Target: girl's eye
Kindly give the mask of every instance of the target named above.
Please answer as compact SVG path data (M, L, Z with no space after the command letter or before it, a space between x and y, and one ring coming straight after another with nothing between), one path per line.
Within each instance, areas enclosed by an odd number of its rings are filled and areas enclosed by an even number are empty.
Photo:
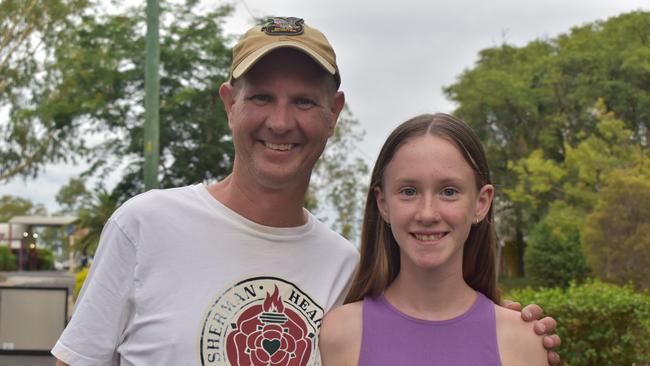
M414 188L408 187L410 188L405 188L400 191L400 193L406 196L413 196L417 194L417 192L415 188Z
M458 192L456 189L452 188L446 188L441 191L441 195L445 197L451 197L455 196Z

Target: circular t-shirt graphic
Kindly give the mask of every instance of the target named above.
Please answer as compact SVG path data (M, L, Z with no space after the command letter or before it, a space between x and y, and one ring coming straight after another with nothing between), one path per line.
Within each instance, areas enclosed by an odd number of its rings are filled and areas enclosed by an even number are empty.
M204 318L200 339L200 353L201 365L206 366L226 365L231 366L303 366L317 364L317 337L324 310L306 294L293 284L280 278L270 277L255 277L240 282L217 295L210 305Z

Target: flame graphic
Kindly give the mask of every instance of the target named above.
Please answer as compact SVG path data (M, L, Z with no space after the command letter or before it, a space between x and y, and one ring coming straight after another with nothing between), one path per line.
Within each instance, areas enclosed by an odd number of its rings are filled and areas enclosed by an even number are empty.
M284 313L284 307L282 299L279 295L279 291L277 285L276 284L273 294L269 295L268 291L263 304L263 310L266 312L273 312Z

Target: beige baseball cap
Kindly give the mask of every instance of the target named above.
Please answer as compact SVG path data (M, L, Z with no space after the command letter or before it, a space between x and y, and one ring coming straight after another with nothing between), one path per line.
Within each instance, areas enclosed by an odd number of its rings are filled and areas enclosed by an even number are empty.
M230 72L230 81L240 77L244 74L258 61L268 53L279 48L289 47L304 52L320 65L330 74L334 76L338 87L341 81L334 50L322 32L305 24L303 19L294 17L275 17L267 19L264 24L253 27L243 35L233 49L233 59Z

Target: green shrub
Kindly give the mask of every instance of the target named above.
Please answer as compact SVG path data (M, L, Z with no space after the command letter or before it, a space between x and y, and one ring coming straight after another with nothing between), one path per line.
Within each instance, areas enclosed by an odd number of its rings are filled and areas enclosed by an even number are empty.
M580 239L580 227L581 221L580 217L585 217L577 209L567 206L561 202L556 202L551 207L548 213L534 228L529 238L524 257L526 277L535 285L547 287L558 287L566 288L571 281L581 282L585 280L589 272L586 259L582 251Z
M16 257L11 251L8 246L0 246L0 270L7 271L12 271L17 269Z
M650 365L650 296L647 292L635 293L631 285L623 287L598 281L590 281L582 285L571 284L566 290L558 288L537 290L527 289L511 291L507 296L523 303L536 303L543 307L546 313L558 321L557 333L563 339L559 352L565 366L579 366Z
M75 300L76 300L83 285L87 276L89 269L89 267L83 267L80 271L76 273L75 278L75 286L73 296Z
M52 270L54 267L54 254L50 249L46 248L38 248L36 249L38 261L37 268L39 270Z

